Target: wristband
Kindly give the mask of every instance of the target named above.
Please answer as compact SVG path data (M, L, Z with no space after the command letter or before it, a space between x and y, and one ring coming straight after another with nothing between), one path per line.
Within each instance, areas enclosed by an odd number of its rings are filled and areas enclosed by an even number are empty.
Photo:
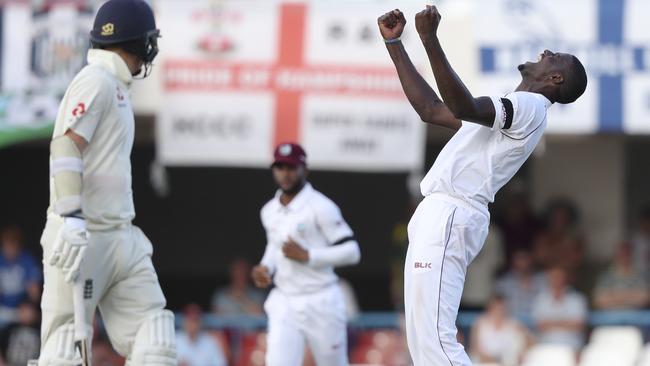
M384 40L385 44L391 44L401 42L401 38L399 36L398 38L392 39Z

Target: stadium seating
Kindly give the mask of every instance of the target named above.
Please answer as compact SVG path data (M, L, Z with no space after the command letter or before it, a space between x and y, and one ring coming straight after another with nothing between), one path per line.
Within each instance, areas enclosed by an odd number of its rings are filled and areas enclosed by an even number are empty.
M358 335L356 347L352 351L351 362L357 364L393 365L402 363L400 359L405 348L404 342L398 331L394 330L375 330L362 332Z
M643 338L640 330L636 327L624 326L603 326L596 328L592 331L588 345L582 349L580 366L606 366L610 365L627 366L634 366L638 356L643 348Z
M601 345L589 344L582 350L580 360L580 366L609 366L613 365L622 366L634 366L637 357L637 353L628 353L609 347L604 347Z
M621 349L627 353L637 353L643 348L643 337L640 330L636 327L628 326L602 326L594 329L591 334L589 344L598 345L604 347Z
M236 363L237 366L264 366L264 359L266 348L266 332L252 332L242 336L240 353Z
M532 347L528 352L522 366L575 366L575 355L573 349L566 346L541 344Z

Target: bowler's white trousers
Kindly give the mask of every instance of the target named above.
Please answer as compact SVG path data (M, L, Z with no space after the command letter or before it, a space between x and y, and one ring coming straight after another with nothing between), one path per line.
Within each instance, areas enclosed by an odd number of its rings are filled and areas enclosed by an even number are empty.
M164 309L166 302L151 260L153 249L152 244L139 228L129 223L118 229L103 231L90 231L90 238L79 278L84 282L86 317L87 325L91 327L96 308L99 307L107 333L115 350L123 356L128 357L131 353L137 332L144 321L150 316ZM41 341L43 348L57 328L72 323L74 314L72 292L72 285L65 281L60 270L49 265L48 261L51 254L54 241L62 221L57 218L49 218L41 240L43 248L44 288L41 304L42 310Z
M456 339L457 329L455 323L462 294L467 267L481 249L487 236L489 221L489 215L487 208L447 195L435 193L426 197L419 205L408 226L409 245L405 265L405 311L407 340L410 353L415 366L470 366L471 362L463 347Z
M333 284L315 293L292 295L283 294L278 288L272 290L264 305L268 318L268 326L266 366L302 366L306 343L308 345L318 366L348 366L347 347L347 325L345 305L341 290L338 284Z

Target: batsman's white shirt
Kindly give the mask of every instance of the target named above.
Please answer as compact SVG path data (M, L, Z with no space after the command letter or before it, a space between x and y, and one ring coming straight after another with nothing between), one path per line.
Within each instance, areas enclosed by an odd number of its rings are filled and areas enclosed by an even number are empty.
M90 238L79 277L85 284L84 301L88 325L92 325L96 308L100 309L112 346L122 355L128 358L132 353L137 332L146 319L164 309L166 302L151 260L153 246L141 230L130 223L135 215L131 187L131 172L130 155L134 137L134 120L128 88L132 78L126 63L116 53L92 48L88 53L88 63L72 81L62 101L54 129L54 138L71 129L90 143L82 154L83 164L82 209L88 223ZM44 260L44 287L41 305L43 312L41 330L41 365L46 364L51 357L59 357L58 353L72 351L72 342L68 347L61 336L57 339L55 334L73 321L72 285L64 280L62 273ZM43 258L49 258L59 229L63 222L62 218L52 213L50 207L47 223L42 236ZM55 190L51 186L51 202L56 201Z
M113 228L132 221L135 215L131 184L131 167L130 156L134 138L134 117L129 95L129 85L133 79L127 66L116 53L98 49L93 49L88 52L88 65L83 68L72 81L61 102L54 128L53 138L60 136L70 129L90 143L84 152L82 157L84 168L83 175L82 208L89 230L103 230ZM57 199L52 177L50 183L50 214L54 203Z
M487 204L493 201L497 191L510 180L530 155L541 138L547 124L547 109L552 103L542 95L528 92L515 92L502 97L492 97L496 113L495 120L492 128L465 122L442 150L431 169L421 183L421 191L425 197L418 207L408 226L409 245L405 266L405 303L407 338L410 352L415 365L436 365L467 366L471 363L461 344L457 342L455 322L463 289L467 267L480 251L488 233L489 215Z
M296 294L313 293L337 282L338 278L333 270L333 266L324 263L323 250L335 244L341 244L353 239L353 232L343 218L337 205L323 194L315 190L308 182L304 187L288 205L284 206L280 201L280 191L261 209L261 219L267 235L267 246L261 263L269 268L273 274L276 287L286 294ZM287 242L291 238L304 248L309 251L310 263L302 263L286 258L282 251L283 244Z

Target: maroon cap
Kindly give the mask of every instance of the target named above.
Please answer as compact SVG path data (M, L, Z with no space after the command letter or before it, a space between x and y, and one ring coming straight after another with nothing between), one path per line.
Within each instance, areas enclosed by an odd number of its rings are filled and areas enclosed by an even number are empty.
M282 143L277 146L274 152L274 161L272 165L281 164L285 164L293 166L297 166L301 165L306 166L306 154L303 148L299 145L295 143Z

